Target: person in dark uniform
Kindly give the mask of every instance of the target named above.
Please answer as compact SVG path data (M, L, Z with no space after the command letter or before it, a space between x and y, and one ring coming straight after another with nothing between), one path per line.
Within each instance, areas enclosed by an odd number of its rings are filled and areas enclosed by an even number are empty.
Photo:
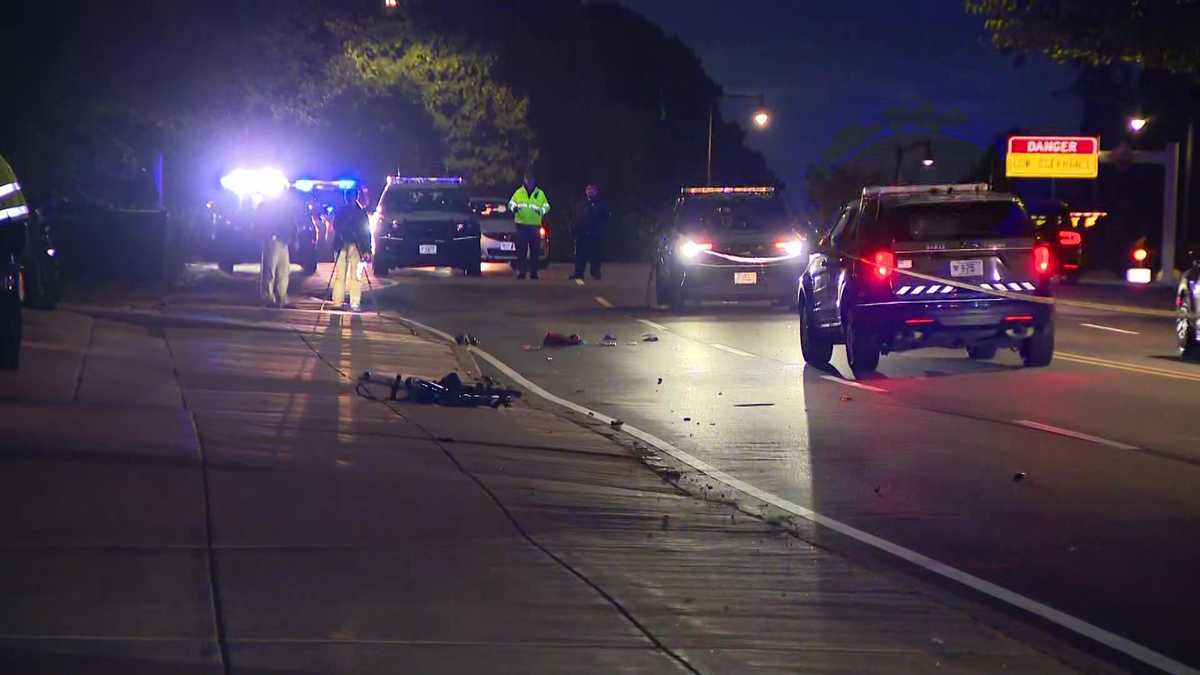
M572 279L583 279L586 267L590 265L591 276L598 281L601 277L601 266L604 243L604 236L611 214L606 202L601 198L598 184L588 184L585 189L585 201L580 210L575 226L575 269Z

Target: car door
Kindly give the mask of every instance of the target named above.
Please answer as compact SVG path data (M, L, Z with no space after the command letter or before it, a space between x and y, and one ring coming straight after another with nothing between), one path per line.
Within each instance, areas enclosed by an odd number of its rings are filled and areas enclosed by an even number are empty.
M828 326L839 324L838 305L839 286L843 271L847 268L849 249L854 242L859 206L857 202L844 208L834 227L810 261L809 273L812 281L814 315L820 325Z

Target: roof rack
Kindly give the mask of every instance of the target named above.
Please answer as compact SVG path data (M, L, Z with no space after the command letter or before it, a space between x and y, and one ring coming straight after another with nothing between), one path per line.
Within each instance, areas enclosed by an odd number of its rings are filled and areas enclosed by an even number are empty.
M405 176L391 175L387 177L387 185L411 184L448 185L461 185L464 181L463 177L459 176L443 176L439 177L417 176Z
M681 187L680 192L684 195L732 194L757 194L762 195L773 194L777 189L772 186L724 186L720 187Z
M986 183L966 183L962 184L920 185L896 186L881 186L863 187L863 196L896 195L942 194L990 192L990 186Z

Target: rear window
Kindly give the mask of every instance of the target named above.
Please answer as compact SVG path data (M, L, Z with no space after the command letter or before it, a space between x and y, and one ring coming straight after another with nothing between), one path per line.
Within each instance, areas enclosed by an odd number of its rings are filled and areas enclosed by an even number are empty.
M970 239L1021 238L1034 236L1034 226L1022 207L1014 202L989 202L908 204L886 207L881 211L880 220L890 231L895 241L915 242Z
M676 224L685 229L728 230L756 231L776 228L786 222L787 215L781 201L774 199L744 199L730 200L696 199L684 201L676 210Z
M465 193L462 189L389 189L383 194L382 205L384 210L390 212L445 211L464 212L468 210L468 205Z

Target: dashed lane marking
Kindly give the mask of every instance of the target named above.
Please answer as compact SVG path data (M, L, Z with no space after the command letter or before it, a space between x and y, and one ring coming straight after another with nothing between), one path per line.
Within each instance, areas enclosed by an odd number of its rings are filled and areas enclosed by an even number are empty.
M611 309L614 307L612 303L605 298L601 296L595 296L594 299L598 304L607 309Z
M1058 435L1077 439L1124 450L1139 450L1139 447L1072 430L1033 421L1020 419L1014 421L1017 425Z
M670 330L665 326L649 320L643 319L637 319L637 321L641 323L657 330L664 331Z
M845 386L877 393L887 393L887 390L879 387L851 380L847 380L842 378L831 375L822 375L821 379L837 383Z
M1091 323L1080 323L1081 326L1099 330L1128 335L1140 335L1138 331L1133 331Z
M710 346L716 349L732 354L748 358L756 358L756 355L725 345L717 343L711 343Z

